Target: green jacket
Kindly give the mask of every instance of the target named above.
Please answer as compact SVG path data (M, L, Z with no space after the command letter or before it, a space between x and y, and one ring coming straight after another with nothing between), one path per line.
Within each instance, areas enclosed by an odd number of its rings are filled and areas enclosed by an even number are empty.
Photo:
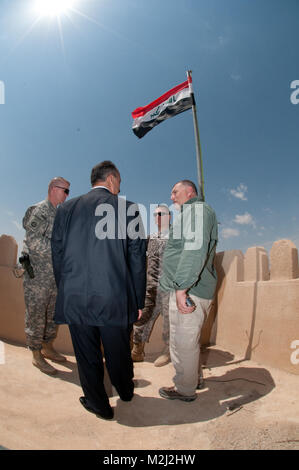
M217 281L217 274L213 263L215 254L218 237L218 229L216 215L213 209L208 205L197 197L195 197L186 202L181 208L181 212L177 217L169 233L169 240L165 249L163 259L163 271L160 280L160 288L165 291L189 289L189 293L205 299L212 299L215 292Z

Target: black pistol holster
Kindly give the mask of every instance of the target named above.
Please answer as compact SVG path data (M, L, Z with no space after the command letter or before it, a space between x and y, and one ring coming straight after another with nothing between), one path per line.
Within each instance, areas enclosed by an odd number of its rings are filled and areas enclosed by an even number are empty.
M19 262L22 266L24 270L28 273L29 276L32 280L35 276L34 273L33 268L31 265L29 255L25 253L19 258Z

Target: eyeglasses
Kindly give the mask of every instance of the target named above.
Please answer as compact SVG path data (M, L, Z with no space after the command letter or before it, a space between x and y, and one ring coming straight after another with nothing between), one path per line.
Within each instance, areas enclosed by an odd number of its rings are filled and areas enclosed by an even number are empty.
M70 190L67 188L62 187L58 186L54 186L56 187L64 190L64 193L67 195L69 195Z
M159 216L164 216L169 215L169 213L163 212L156 212L155 214L154 212L154 217Z

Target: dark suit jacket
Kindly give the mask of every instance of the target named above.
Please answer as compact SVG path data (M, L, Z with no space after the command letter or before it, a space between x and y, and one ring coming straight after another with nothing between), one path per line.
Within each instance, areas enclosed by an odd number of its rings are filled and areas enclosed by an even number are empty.
M83 324L98 326L112 326L125 327L137 320L138 310L144 307L146 280L145 260L146 256L146 241L143 232L143 237L136 237L137 228L143 227L140 216L138 226L135 211L136 205L114 195L104 188L97 188L82 196L70 200L58 207L54 223L52 238L52 254L54 274L58 290L56 305L55 318L56 323ZM135 234L135 240L128 236L127 232L130 228ZM103 238L103 233L108 231L110 237Z

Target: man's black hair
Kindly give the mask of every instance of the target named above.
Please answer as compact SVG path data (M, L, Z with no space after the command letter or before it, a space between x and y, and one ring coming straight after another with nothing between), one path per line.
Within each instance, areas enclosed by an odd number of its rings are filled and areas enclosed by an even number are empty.
M91 172L91 184L93 187L96 182L101 181L101 182L106 181L107 177L112 173L115 177L119 175L119 172L116 166L110 161L104 161L94 166Z

